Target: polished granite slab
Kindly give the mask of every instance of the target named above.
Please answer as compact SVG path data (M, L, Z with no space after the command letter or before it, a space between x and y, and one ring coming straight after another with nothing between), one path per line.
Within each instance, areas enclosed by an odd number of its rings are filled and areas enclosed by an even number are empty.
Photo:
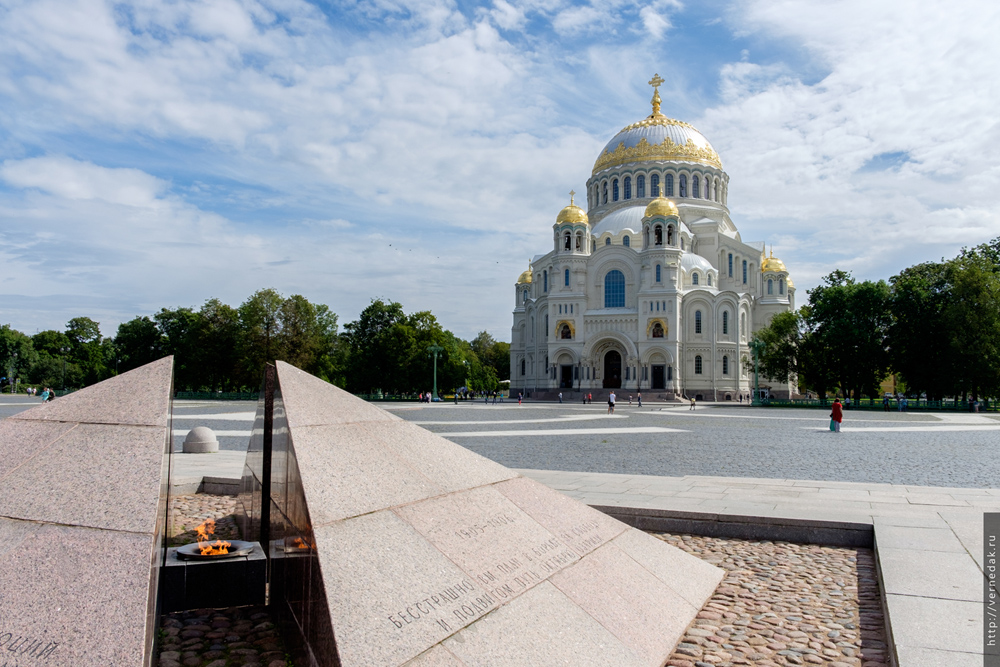
M166 358L0 421L0 653L8 665L153 665L158 578L162 560L169 458L172 358Z
M723 577L722 571L553 490L388 413L287 364L277 362L270 490L265 489L262 401L247 457L240 499L247 539L258 539L267 502L272 559L271 598L302 665L486 665L579 664L658 667L664 663L692 619Z

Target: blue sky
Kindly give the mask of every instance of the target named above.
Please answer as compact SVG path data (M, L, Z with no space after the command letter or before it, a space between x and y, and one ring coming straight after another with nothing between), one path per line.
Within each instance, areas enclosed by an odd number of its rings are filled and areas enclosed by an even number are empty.
M648 114L652 74L662 75L663 112L696 125L716 147L731 178L729 206L744 240L768 242L788 266L804 304L807 290L837 267L863 278L887 278L908 265L954 255L960 248L999 236L1000 132L997 125L1000 10L991 2L859 1L627 2L376 0L358 3L291 0L0 0L0 321L32 334L85 314L101 322L103 334L112 336L120 322L166 307L198 306L213 296L235 306L262 286L327 304L347 323L375 296L400 301L408 311L430 309L453 332L469 339L482 329L509 341L514 281L530 256L548 251L552 224L570 189L582 191L600 149L620 128Z

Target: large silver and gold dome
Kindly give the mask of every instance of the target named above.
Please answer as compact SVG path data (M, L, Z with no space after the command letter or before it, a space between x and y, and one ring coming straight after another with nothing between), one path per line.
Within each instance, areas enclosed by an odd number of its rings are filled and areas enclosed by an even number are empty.
M660 112L661 101L659 96L657 82L652 103L652 114L646 118L623 128L608 142L594 165L593 174L611 167L633 162L672 160L690 161L709 165L722 169L722 165L718 154L704 135L691 125L685 122L669 118ZM657 75L651 83L662 80Z

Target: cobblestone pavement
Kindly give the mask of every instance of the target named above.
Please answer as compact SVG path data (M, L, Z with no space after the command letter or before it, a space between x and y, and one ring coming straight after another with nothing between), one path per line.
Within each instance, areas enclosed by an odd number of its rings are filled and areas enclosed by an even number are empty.
M220 539L239 539L239 531L233 514L236 508L237 500L235 496L199 494L171 496L168 514L169 524L167 532L169 546L179 546L197 541L196 527L208 519L215 520L214 535Z
M727 575L683 637L667 665L674 667L726 667L733 664L772 667L776 665L824 665L828 667L885 667L888 663L873 553L869 550L803 545L780 542L735 540L654 532L659 538L725 570ZM260 608L238 608L221 610L198 610L162 616L159 667L287 667L285 650L267 610ZM170 505L172 526L213 518L219 526L227 526L235 504L235 497L195 494L175 497ZM239 537L233 523L231 537Z
M866 549L851 549L764 541L760 542L659 533L655 536L725 570L727 575L686 632L667 664L672 667L727 667L734 664L770 667L777 665L824 665L828 667L885 667L889 662L873 553Z
M270 614L262 607L241 607L219 610L197 610L168 614L161 617L158 666L163 667L286 667L292 665L286 654L285 648Z

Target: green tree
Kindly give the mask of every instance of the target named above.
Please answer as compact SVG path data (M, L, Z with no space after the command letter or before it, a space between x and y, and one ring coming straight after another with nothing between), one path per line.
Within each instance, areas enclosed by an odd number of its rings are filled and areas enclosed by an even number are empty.
M858 398L864 393L873 396L878 394L880 384L888 372L887 336L891 320L889 308L889 287L885 281L857 283L848 273L837 270L825 277L821 285L809 291L809 305L806 311L806 328L810 337L810 355L818 370L830 369L840 388Z
M408 383L402 384L399 373L411 356L414 340L401 305L396 302L385 302L380 299L373 299L370 305L363 310L357 320L346 325L344 337L349 348L346 379L348 389L355 393L371 393L378 389L392 390L399 386L406 386L407 391L412 390Z
M117 355L117 369L119 373L126 372L156 360L164 356L164 341L160 330L156 323L147 316L141 316L120 324L114 340L114 344Z
M95 383L107 378L110 374L105 356L105 349L98 322L86 317L79 317L71 319L68 323L65 334L70 343L70 357L80 368L83 374L82 384L87 385Z
M284 300L276 290L268 288L257 291L242 304L238 308L240 328L240 377L242 386L259 388L265 364L285 357L281 344L282 308Z
M801 374L800 359L800 350L804 336L800 313L788 311L776 314L766 327L754 333L753 338L763 342L764 346L757 359L758 371L762 376L781 382L786 382Z
M944 307L944 316L952 334L951 341L954 375L959 388L977 399L984 396L997 396L1000 392L1000 273L988 254L968 253L948 263L947 275L951 288L950 298Z
M951 297L948 266L944 263L923 263L906 269L890 279L891 289L889 307L892 317L887 339L891 368L899 374L909 391L919 393L925 392L929 398L939 400L955 391L954 364L951 325L946 315Z
M0 325L0 375L7 377L6 384L13 384L15 379L19 379L23 382L27 381L30 368L38 362L38 354L34 349L31 338L23 333L13 329L8 325Z
M199 385L213 391L229 391L243 388L239 380L240 340L240 324L238 311L214 298L206 301L199 312L200 318L199 345L201 354Z
M164 354L174 356L174 389L180 391L195 391L202 388L202 351L200 334L203 328L200 313L185 306L172 310L163 308L153 317L162 336L162 349Z

